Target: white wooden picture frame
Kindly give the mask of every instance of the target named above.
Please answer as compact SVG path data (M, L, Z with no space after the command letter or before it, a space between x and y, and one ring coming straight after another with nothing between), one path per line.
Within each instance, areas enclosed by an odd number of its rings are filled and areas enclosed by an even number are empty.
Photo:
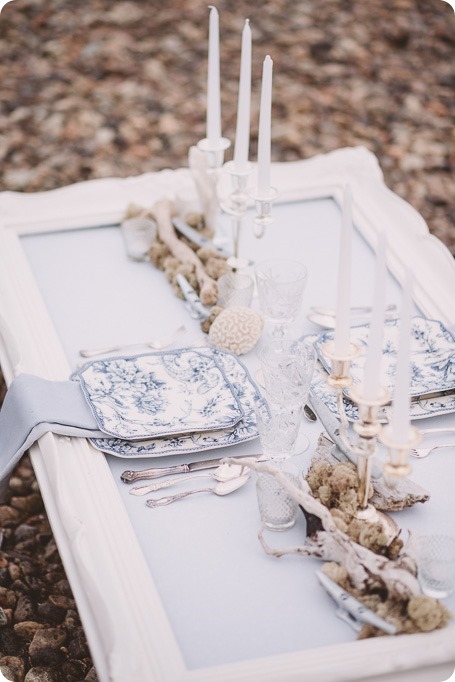
M85 439L65 438L47 434L32 448L30 454L52 527L77 603L100 680L116 682L243 682L272 682L356 680L439 680L455 666L455 625L429 634L379 638L211 668L187 669L158 592L149 571L103 454L93 449ZM130 202L148 206L163 195L172 196L178 185L192 183L187 169L145 174L136 178L95 180L48 192L31 194L5 192L0 195L0 363L8 385L21 370L55 380L67 379L71 369L21 245L20 235L118 223ZM423 313L452 327L455 323L455 263L448 250L431 234L420 215L385 186L375 157L364 148L341 150L306 161L273 165L273 183L280 191L280 201L332 197L340 204L343 186L348 182L352 188L354 223L373 249L379 230L385 230L389 247L389 268L400 282L406 265L411 262L416 273L415 299Z

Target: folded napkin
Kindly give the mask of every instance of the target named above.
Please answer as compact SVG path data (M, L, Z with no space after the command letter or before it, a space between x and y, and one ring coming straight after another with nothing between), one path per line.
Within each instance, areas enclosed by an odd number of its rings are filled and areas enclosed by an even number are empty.
M99 428L91 410L85 399L79 383L74 381L51 381L32 375L22 374L13 380L6 394L0 413L0 502L3 501L11 473L25 451L45 433L50 432L60 435L87 437L106 437Z

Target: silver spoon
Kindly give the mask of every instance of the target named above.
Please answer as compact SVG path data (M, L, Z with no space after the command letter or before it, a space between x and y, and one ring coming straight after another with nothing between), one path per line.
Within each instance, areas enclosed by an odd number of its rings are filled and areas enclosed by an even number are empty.
M228 481L219 482L213 487L195 489L183 492L175 495L162 497L157 499L149 499L146 501L146 505L153 508L167 505L175 501L196 493L206 492L210 492L219 496L223 496L231 493L246 484L249 479L249 475L246 474Z
M154 350L162 350L170 345L181 335L186 331L185 325L183 325L167 336L154 340L148 342L131 344L119 345L96 349L83 349L78 352L83 357L89 358L105 354L116 351L120 351L142 347L145 348L151 348Z
M163 481L141 486L136 486L129 491L131 495L140 496L166 488L183 481L191 480L195 478L204 477L214 478L216 481L223 482L232 480L241 476L244 467L240 465L233 465L225 463L218 467L213 472L196 474L175 478L173 478Z

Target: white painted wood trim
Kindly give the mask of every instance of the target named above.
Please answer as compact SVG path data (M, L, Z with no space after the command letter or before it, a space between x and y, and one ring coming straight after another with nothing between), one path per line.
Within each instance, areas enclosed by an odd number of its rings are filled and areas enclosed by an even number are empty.
M101 682L207 682L220 681L231 682L329 682L362 680L383 674L384 679L399 680L399 672L455 661L455 626L427 635L381 638L214 668L187 671L155 586L103 455L92 449L85 440L61 438L48 433L30 452L61 555L76 597ZM17 235L118 223L130 201L150 207L157 198L174 195L177 185L193 186L188 169L146 174L136 178L96 180L57 190L31 195L7 192L0 194L0 361L8 384L19 371L35 373L50 379L66 379L71 371ZM400 281L407 263L412 263L416 274L415 299L426 314L450 325L455 324L453 293L455 286L455 263L448 250L430 234L420 215L386 188L375 157L364 148L340 150L306 161L272 165L272 183L280 190L280 202L330 196L340 203L344 183L352 185L354 221L368 242L374 246L379 230L385 230L389 245L389 266Z

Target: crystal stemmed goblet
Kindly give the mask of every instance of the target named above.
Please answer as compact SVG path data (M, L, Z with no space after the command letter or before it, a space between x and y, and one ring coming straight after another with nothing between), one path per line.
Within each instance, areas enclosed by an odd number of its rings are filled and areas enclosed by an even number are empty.
M301 307L308 274L306 266L296 260L276 258L278 259L269 259L257 264L255 271L260 307L265 317L273 326L272 337L277 338L282 338L286 335L287 327L297 316Z
M265 388L272 400L278 404L292 406L303 416L303 409L307 399L316 361L316 352L313 345L301 340L294 341L285 339L273 340L263 345L258 354L261 364L262 376ZM309 447L309 441L300 428L295 449L295 454L303 452Z

